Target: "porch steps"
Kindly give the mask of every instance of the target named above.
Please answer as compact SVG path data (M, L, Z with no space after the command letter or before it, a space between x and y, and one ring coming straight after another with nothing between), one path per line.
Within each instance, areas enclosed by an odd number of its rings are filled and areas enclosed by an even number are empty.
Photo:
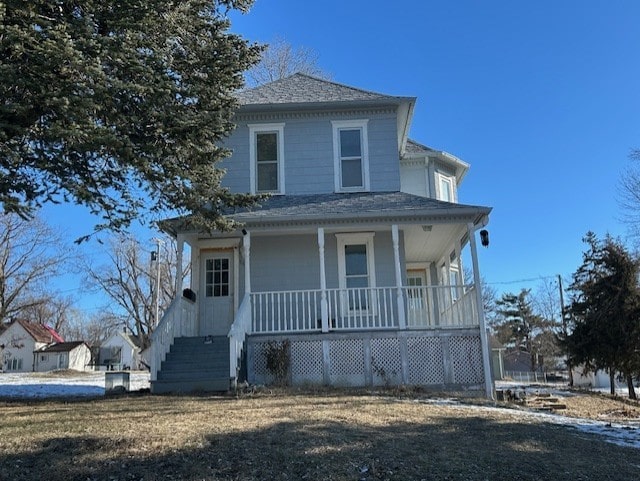
M212 337L186 337L176 338L160 367L157 376L157 380L151 382L151 392L155 394L172 393L217 392L225 392L230 389L229 366L229 339L225 336L216 336Z

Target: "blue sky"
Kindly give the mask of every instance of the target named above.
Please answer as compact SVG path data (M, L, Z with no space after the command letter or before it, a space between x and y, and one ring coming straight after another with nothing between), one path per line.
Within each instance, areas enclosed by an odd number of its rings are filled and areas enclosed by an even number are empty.
M280 36L294 46L312 48L319 56L319 65L337 82L389 94L418 97L410 136L419 142L452 153L472 165L460 189L460 202L494 207L490 223L491 246L481 250L480 267L485 280L499 289L515 291L536 284L521 281L560 274L567 277L581 264L582 236L591 229L601 236L607 232L624 238L626 230L617 200L617 183L630 164L629 151L640 146L640 1L542 0L536 2L457 0L400 0L393 2L374 0L326 0L318 3L295 0L257 0L249 14L231 14L233 31L262 44ZM95 221L83 210L62 206L45 209L45 217L72 239L89 232ZM92 242L81 248L99 260L104 247ZM80 303L86 311L96 310L96 298L84 295ZM79 282L74 279L60 288L72 293ZM151 248L153 234L144 232L140 240Z
M582 237L587 231L624 237L628 228L622 223L617 191L620 177L629 166L628 153L640 144L640 1L540 1L410 0L392 2L373 0L302 2L298 0L257 0L249 14L232 16L233 30L249 39L263 43L280 36L292 45L312 48L319 56L319 64L337 82L384 93L418 97L410 136L419 142L450 152L472 165L460 188L459 200L464 203L493 206L489 228L492 244L481 252L482 276L500 290L517 290L528 285L518 280L558 275L569 276L581 264Z

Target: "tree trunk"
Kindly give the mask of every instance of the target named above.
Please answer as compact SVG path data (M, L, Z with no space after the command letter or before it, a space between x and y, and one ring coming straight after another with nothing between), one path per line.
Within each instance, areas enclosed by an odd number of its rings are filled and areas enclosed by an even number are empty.
M615 371L612 367L609 371L610 383L610 393L613 397L616 393L615 388Z
M627 374L626 378L629 392L629 399L636 400L637 398L634 387L633 382L633 377L634 376Z
M569 387L573 387L574 386L574 382L572 370L572 366L570 362L567 362L568 373L569 377Z

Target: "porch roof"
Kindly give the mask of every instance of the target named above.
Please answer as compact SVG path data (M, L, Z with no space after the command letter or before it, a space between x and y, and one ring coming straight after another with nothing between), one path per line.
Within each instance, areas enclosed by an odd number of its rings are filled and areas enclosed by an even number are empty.
M409 223L480 223L492 210L488 207L451 203L401 192L364 192L360 193L337 193L298 195L273 195L254 208L225 213L228 217L249 227L293 224L297 225L306 224L348 223L352 224L400 222ZM182 229L184 219L174 219L164 223L163 227L168 228L175 234Z

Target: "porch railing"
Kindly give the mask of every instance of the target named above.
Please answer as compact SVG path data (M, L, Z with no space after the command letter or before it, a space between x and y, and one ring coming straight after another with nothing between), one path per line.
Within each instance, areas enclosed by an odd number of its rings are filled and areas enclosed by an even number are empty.
M400 288L400 300L404 305L405 323L408 328L418 329L422 328L469 327L479 325L473 286L413 286ZM371 288L327 289L325 293L328 307L328 326L331 331L369 329L381 330L400 328L400 321L398 311L398 287L378 287ZM277 291L251 293L251 333L317 332L322 330L321 303L323 292L319 290Z
M160 322L151 335L151 380L157 380L157 372L159 371L161 363L165 358L170 349L171 345L176 337L189 336L193 336L197 335L196 315L196 303L179 295L171 304L164 314Z
M230 344L230 378L235 383L237 381L239 362L242 356L246 335L250 332L251 326L251 301L250 296L245 296L239 308L235 319L231 327L228 335Z

